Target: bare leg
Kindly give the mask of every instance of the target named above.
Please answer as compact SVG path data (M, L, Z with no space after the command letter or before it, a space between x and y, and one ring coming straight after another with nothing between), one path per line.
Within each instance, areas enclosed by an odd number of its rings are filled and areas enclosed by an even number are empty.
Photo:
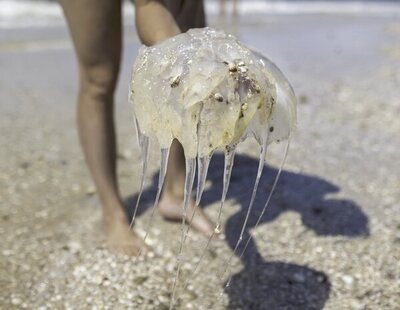
M233 15L236 16L238 15L238 0L233 0Z
M178 34L191 28L201 27L205 27L205 18L203 4L202 0L135 0L136 11L136 27L140 38L143 43L147 45L152 45ZM184 192L185 166L185 160L182 146L175 140L171 147L163 194L159 206L159 210L162 216L169 220L181 220L182 213L181 208ZM212 234L212 226L209 220L200 209L191 226L207 235ZM195 206L192 200L187 213L190 220Z
M225 0L219 0L219 14L220 16L224 16L225 14Z
M160 213L166 220L179 221L182 219L182 203L184 194L185 166L185 158L181 144L175 140L172 144L169 157L168 168L165 180L163 194L159 206ZM192 222L192 227L205 235L210 236L213 230L213 226L208 218L203 211L199 207ZM195 209L195 205L193 200L191 200L187 212L187 223L189 223Z
M112 1L104 0L60 0L61 4L68 22L79 64L80 78L80 87L78 99L77 119L80 139L87 163L97 189L102 207L103 217L107 235L108 244L112 250L130 255L135 255L142 244L141 239L133 232L128 232L128 224L119 192L116 176L116 144L113 113L114 104L113 97L119 71L121 52L121 2L117 0Z

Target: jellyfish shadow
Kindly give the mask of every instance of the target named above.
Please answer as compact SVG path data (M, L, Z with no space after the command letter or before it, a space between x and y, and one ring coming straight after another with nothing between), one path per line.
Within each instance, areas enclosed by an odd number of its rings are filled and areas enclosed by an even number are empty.
M277 261L265 261L258 250L254 240L250 239L248 247L241 259L243 267L240 272L232 276L229 287L224 288L229 297L228 309L322 309L330 294L330 283L326 274L308 267L290 263ZM325 198L325 195L340 192L339 187L319 177L300 173L295 173L283 170L267 210L261 218L260 224L271 222L284 212L293 211L298 213L306 229L310 229L320 236L332 236L365 237L369 235L368 217L353 201L344 199L335 199ZM239 211L228 218L225 224L226 241L233 251L235 247L246 214L259 160L243 155L236 156L227 198L235 201L240 207ZM256 224L257 220L261 213L269 191L277 173L277 169L266 165L259 186L259 190L243 236L243 241L235 254L239 255L250 236L250 231ZM202 208L219 201L221 195L222 187L223 163L224 159L222 154L214 154L209 168L208 179L213 184L203 193ZM138 215L144 212L151 204L154 198L157 176L155 176L151 187L146 189L143 194L141 206L138 211ZM133 205L137 197L128 197L127 204Z
M289 211L297 212L301 217L302 222L306 228L314 231L317 235L326 236L365 237L369 235L368 218L358 205L348 199L328 199L326 195L340 192L339 187L317 176L291 172L283 170L281 174L267 210L259 223L271 222L284 212ZM233 199L241 208L238 212L229 218L226 224L227 234L237 237L234 227L241 226L247 211L258 165L258 160L248 156L236 155L230 186L227 198ZM279 170L265 164L257 195L247 226L249 230L254 226L260 214L278 171ZM208 178L213 184L203 195L203 206L219 201L222 187L221 181L223 172L223 154L216 154L210 165Z

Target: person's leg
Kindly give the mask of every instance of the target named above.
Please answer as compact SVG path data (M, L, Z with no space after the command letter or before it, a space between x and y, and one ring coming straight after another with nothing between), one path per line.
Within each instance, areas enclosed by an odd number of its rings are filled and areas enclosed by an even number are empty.
M171 146L167 172L162 197L160 202L159 211L164 218L171 220L180 220L182 212L181 208L184 192L185 166L185 158L182 146L176 139ZM198 0L189 0L183 1L172 0L164 2L176 20L180 28L183 32L191 28L200 28L205 27L205 15L202 1ZM203 211L199 207L197 214L193 220L192 225L195 229L207 235L211 234L213 230L213 226ZM188 210L188 220L191 218L194 210L194 203L192 200Z
M225 0L219 0L219 14L220 16L224 16L225 14Z
M206 26L206 22L204 9L204 5L202 0L183 0L177 1L171 0L165 2L172 2L175 4L173 7L171 3L172 8L171 12L175 18L181 31L184 32L192 28L202 28ZM179 3L180 8L176 8L176 3Z
M157 44L190 28L199 27L205 27L205 22L203 4L201 0L135 0L135 15L136 29L140 39L143 44L150 45ZM164 188L159 206L160 213L165 219L181 221L182 211L181 207L184 193L185 167L185 159L183 150L181 145L175 140L171 147ZM212 225L208 219L200 209L198 215L194 218L192 227L208 235L212 233ZM192 216L195 204L191 201L188 212L188 220Z
M78 60L80 76L80 84L77 113L79 134L85 157L98 192L102 208L108 243L112 250L130 255L137 253L138 249L142 244L141 239L133 232L129 232L127 220L119 192L116 174L116 144L113 114L113 96L118 76L121 54L122 37L121 32L121 0L60 0L67 19Z

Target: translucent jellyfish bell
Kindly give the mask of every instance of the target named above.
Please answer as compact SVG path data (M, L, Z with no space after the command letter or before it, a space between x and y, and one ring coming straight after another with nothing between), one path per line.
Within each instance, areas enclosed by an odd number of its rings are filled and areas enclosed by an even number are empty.
M269 142L287 138L293 128L296 118L295 97L287 80L276 66L261 54L252 51L239 42L232 36L210 28L194 29L154 46L141 48L132 73L131 96L137 121L144 135L157 139L162 149L169 147L173 138L178 139L183 146L187 157L206 156L219 147L225 147L239 141L246 134L252 133L259 141L272 127L272 132L269 136Z

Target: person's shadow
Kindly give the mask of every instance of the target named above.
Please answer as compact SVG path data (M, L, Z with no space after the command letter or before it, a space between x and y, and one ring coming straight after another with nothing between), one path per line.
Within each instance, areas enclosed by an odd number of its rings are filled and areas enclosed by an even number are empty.
M279 261L265 261L260 254L252 238L245 253L241 258L243 269L232 277L230 284L225 290L229 297L229 309L322 309L330 294L330 283L326 274L308 267ZM306 229L311 229L319 236L334 236L365 237L369 235L368 218L364 212L353 202L349 200L324 198L327 194L339 192L340 188L326 180L318 177L299 173L294 173L283 170L267 210L261 220L260 225L274 220L284 211L295 211L299 214ZM244 155L236 155L227 199L232 199L241 207L239 211L228 218L225 224L226 241L233 251L239 236L246 215L258 165L258 160ZM240 255L261 212L270 189L277 173L277 169L266 165L260 181L258 193L243 236L243 240L236 253ZM216 153L211 162L207 179L211 181L212 186L204 192L201 205L204 207L220 200L224 162L223 155ZM155 193L157 179L156 175L153 179L153 186L144 191L139 215L151 206ZM126 201L131 207L136 200L136 195Z

